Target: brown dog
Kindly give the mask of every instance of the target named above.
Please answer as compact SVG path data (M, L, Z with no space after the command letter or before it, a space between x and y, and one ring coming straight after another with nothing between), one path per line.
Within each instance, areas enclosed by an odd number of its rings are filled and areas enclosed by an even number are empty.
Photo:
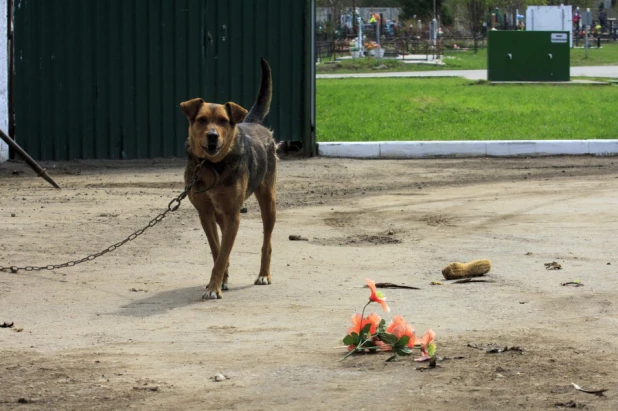
M260 124L269 111L272 92L271 70L266 60L261 59L262 75L260 89L256 100L249 113L242 107L232 102L223 105L208 103L198 98L181 103L181 108L188 118L189 128L187 144L188 162L185 173L185 183L195 182L188 195L191 202L197 210L211 250L214 262L210 280L202 299L221 299L221 290L227 290L229 258L238 231L240 220L240 211L245 199L254 193L259 204L263 225L263 241L260 272L254 284L271 284L270 263L272 250L271 237L276 218L275 194L276 176L276 146L271 132ZM220 243L217 225L221 228L222 238Z

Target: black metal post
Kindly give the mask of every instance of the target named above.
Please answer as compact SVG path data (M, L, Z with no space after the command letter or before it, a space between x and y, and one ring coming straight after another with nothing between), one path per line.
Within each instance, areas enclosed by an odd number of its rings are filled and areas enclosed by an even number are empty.
M39 176L43 178L53 186L58 189L60 188L51 177L47 174L45 170L39 166L37 162L33 159L12 139L2 130L0 130L0 137L4 141L18 154L22 157L25 161L37 174Z

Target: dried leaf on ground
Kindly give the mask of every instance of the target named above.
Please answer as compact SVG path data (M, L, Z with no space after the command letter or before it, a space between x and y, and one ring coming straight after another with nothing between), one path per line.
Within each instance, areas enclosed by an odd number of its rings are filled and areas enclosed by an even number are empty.
M474 283L482 283L480 282L487 283L492 283L496 281L492 280L480 279L467 278L465 279L458 280L451 282L454 284Z
M565 282L561 283L562 286L566 286L571 285L575 287L579 287L585 285L578 280L576 280L574 281Z
M603 393L607 391L607 389L603 389L593 390L585 389L574 383L571 383L576 390L587 393L592 394L599 395L597 396L601 396L605 395Z
M411 286L401 285L386 282L383 282L379 283L375 283L376 288L392 288L411 289L420 290L420 288Z
M513 351L523 353L524 349L520 347L516 346L504 346L493 344L482 345L474 343L468 343L467 346L473 348L481 350L487 353L501 353L509 351Z

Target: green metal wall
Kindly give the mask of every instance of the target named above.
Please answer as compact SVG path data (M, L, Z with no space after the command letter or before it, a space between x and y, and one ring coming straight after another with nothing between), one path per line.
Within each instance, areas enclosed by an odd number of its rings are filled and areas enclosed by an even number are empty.
M570 81L570 55L569 32L559 31L488 31L488 81Z
M236 101L248 109L252 104L258 89L260 76L259 58L264 55L272 67L274 89L271 111L265 124L274 129L276 140L311 142L311 41L311 14L313 1L290 0L14 0L14 78L15 140L38 160L101 159L124 159L183 156L188 124L179 107L180 102L199 96L210 102Z

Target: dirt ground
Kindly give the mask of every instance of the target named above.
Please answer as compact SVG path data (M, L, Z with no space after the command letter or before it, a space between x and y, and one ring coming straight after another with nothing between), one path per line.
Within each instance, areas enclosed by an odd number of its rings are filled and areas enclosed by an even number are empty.
M252 286L258 271L262 233L257 202L249 199L231 259L230 288L219 301L200 300L213 263L196 213L188 201L136 240L94 260L65 269L0 273L0 322L14 322L13 328L0 328L0 409L72 410L129 408L156 410L180 409L257 410L285 409L492 410L582 408L589 410L618 410L618 261L616 254L618 223L618 158L556 157L508 159L447 159L406 161L282 158L278 167L278 218L273 241L272 286ZM55 190L20 162L0 163L1 266L43 266L81 259L123 239L164 210L170 200L182 191L183 160L117 162L87 161L43 164L63 190ZM420 290L384 289L392 311L386 314L375 304L368 307L387 320L402 314L420 334L431 327L437 333L438 367L429 369L409 358L386 364L387 353L354 356L339 362L345 351L342 341L354 312L360 312L369 295L364 279L416 286ZM488 258L494 266L483 282L455 284L443 280L440 270L449 262ZM521 347L523 352L486 353L467 344ZM608 390L601 396L575 390L572 382L587 390ZM547 270L543 264L557 261L562 270ZM304 236L309 241L289 241L292 234ZM560 285L578 279L584 286ZM227 377L223 382L211 379L219 373Z

